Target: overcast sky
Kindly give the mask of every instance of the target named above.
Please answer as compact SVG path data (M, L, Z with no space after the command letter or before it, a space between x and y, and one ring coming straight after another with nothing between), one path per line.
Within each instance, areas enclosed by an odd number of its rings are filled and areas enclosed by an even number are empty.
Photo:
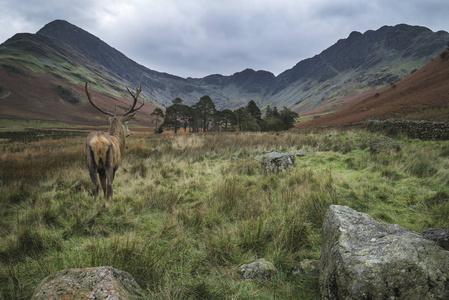
M0 0L0 43L20 32L35 33L46 24L56 19L65 20L93 34L137 62L151 69L184 77L202 77L212 74L230 75L248 68L270 71L277 75L302 60L318 54L341 39L346 38L353 31L364 32L371 29L376 30L384 25L394 25L402 23L427 27L434 31L444 30L449 32L449 0L443 0L229 0L51 0Z

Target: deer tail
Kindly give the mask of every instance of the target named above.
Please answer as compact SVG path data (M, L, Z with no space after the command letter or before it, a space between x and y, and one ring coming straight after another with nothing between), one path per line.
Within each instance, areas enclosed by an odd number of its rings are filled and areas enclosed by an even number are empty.
M93 156L94 160L97 167L103 168L107 165L108 161L107 156L108 158L108 152L110 147L110 143L108 139L105 137L100 135L90 140L89 147Z

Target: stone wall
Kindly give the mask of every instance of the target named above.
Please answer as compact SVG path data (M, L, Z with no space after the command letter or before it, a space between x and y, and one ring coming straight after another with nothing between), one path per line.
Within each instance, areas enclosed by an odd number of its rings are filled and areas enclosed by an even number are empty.
M366 128L371 131L381 132L387 135L403 134L411 138L417 138L425 140L449 140L449 123L443 122L421 121L399 120L390 119L386 120L370 120L366 122Z

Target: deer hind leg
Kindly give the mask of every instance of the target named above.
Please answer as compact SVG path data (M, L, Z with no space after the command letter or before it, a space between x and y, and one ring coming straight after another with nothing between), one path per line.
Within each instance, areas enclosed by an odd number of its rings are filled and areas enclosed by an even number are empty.
M104 194L104 198L107 199L107 194L106 177L106 173L104 169L102 169L98 171L98 172L100 179L101 184ZM106 202L108 201L106 200L105 200Z
M94 202L95 204L97 199L99 188L99 186L97 174L97 166L94 159L94 155L91 148L90 147L86 145L85 153L86 157L86 164L89 171L89 174L92 182L94 186Z
M105 196L106 202L106 206L110 205L109 204L109 200L110 198L112 204L113 200L113 190L112 185L115 175L115 170L111 169L106 171L106 181L107 179L106 186L106 198Z
M94 203L96 203L97 198L99 190L99 185L97 176L97 172L96 167L91 167L90 169L89 167L89 172L91 180L94 185Z

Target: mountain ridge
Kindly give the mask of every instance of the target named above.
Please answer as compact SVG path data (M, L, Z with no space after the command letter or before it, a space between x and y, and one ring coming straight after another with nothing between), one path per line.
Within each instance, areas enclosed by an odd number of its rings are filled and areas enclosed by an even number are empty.
M279 81L286 85L276 89L282 89L295 82L306 82L311 80L315 82L320 83L331 80L330 85L337 85L350 88L355 82L358 88L363 88L360 83L366 82L365 90L370 87L379 88L397 81L403 78L413 70L419 68L444 49L449 36L447 32L441 31L435 33L425 27L401 24L394 26L384 26L375 31L369 30L364 33L352 32L347 39L341 39L333 45L314 57L301 61L291 69L285 71L279 75ZM307 89L303 88L301 93L296 97L301 97L301 100L313 108L313 104L325 97L332 91L323 89L311 95L306 94ZM349 82L345 80L344 74L352 71L359 71L351 77ZM337 96L330 99L330 101L346 96L341 88ZM396 67L396 74L387 70L383 70L384 67L392 68ZM401 71L407 62L415 62ZM416 44L419 39L423 40L421 44ZM269 101L274 102L275 94ZM430 39L428 35L439 38ZM412 48L413 44L417 46Z
M73 25L66 21L62 20L56 20L47 24L35 34L37 35L44 36L50 39L65 42L73 48L78 50L91 60L102 65L111 70L111 75L119 75L126 80L130 80L129 69L145 70L151 74L156 74L159 76L182 78L177 76L152 70L142 65L127 57L121 52L110 46L99 38L78 27ZM127 68L121 67L124 64ZM106 52L107 56L103 56ZM86 39L88 41L82 41Z
M434 32L424 27L401 24L394 26L384 26L375 31L370 29L364 33L354 31L345 39L338 40L335 44L312 57L301 61L291 68L276 76L269 71L248 69L229 75L214 74L201 78L185 78L149 69L128 58L119 51L108 45L99 38L64 20L56 20L47 24L35 34L17 34L0 45L0 66L6 66L35 74L46 73L56 77L45 80L56 80L58 85L68 85L79 94L83 94L81 88L87 80L100 92L100 100L111 106L109 99L116 98L124 102L126 98L125 87L142 84L144 98L152 100L150 108L158 106L167 106L177 97L183 99L186 104L191 105L204 95L209 95L219 109L229 108L235 109L244 105L250 100L254 100L261 108L267 105L282 107L286 106L302 114L319 113L336 111L348 103L355 100L362 92L375 91L406 77L413 69L417 69L441 51L449 38L449 33L442 31ZM31 96L23 94L20 101L29 102ZM8 69L3 67L3 76L8 76ZM0 82L12 81L11 75ZM0 107L8 101L2 100ZM6 114L7 118L15 115ZM13 92L11 98L17 94Z

